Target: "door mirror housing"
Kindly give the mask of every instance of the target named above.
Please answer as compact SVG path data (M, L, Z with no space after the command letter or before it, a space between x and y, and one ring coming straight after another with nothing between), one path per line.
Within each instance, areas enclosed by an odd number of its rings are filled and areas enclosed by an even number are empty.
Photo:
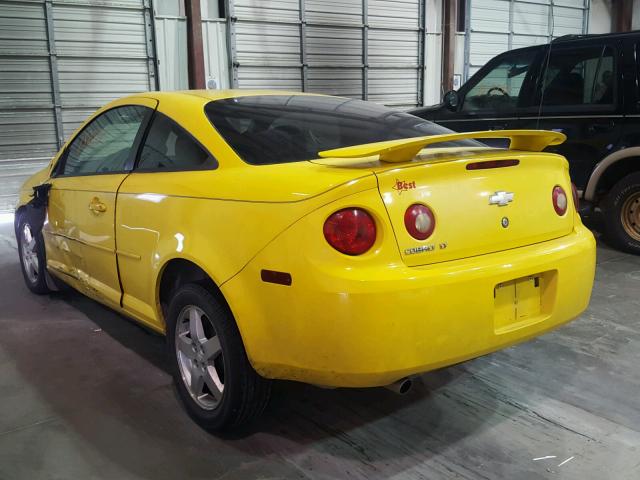
M447 109L451 111L456 111L460 103L460 96L456 90L452 90L445 93L443 98L443 102Z

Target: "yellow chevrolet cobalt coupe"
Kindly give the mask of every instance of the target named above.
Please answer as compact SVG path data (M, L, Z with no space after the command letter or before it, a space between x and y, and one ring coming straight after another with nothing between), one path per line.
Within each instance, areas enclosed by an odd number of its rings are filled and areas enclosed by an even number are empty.
M209 430L237 427L260 414L268 400L271 379L286 379L333 387L387 387L404 392L415 375L478 356L542 334L578 316L588 305L594 277L595 241L578 216L565 158L540 151L565 139L561 133L537 131L455 133L411 115L363 101L319 95L249 91L194 91L138 94L110 103L87 120L46 167L23 186L14 224L25 283L34 293L46 293L63 283L167 336L168 355L179 395L192 418ZM509 149L488 148L481 139L507 137Z

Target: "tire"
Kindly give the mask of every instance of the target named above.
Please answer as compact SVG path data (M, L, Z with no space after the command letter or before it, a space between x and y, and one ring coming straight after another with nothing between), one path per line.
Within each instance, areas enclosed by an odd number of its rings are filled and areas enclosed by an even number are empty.
M20 220L16 232L21 269L26 285L33 293L41 295L50 293L51 291L47 284L46 259L44 241L41 230L34 234L30 224L24 220Z
M605 238L615 248L634 254L640 255L640 172L628 175L615 184L604 199L603 205Z
M195 422L208 431L230 430L248 424L262 413L268 402L271 389L271 382L259 376L249 363L236 323L226 304L200 285L187 284L176 291L170 302L166 328L167 348L171 371L178 394L188 413Z

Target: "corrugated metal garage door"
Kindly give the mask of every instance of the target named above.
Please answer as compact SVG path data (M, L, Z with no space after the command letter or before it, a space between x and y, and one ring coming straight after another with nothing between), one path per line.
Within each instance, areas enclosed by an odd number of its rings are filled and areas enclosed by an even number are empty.
M465 79L472 75L487 62L496 55L507 50L538 44L548 43L552 38L570 34L582 34L587 32L589 0L469 0L470 4L465 50Z
M422 104L423 91L425 24L424 0L277 0L266 2L259 0L233 0L228 13L232 20L229 31L233 84L242 88L276 88L317 92L367 99L400 107L410 107Z
M49 46L44 2L36 3L27 3L0 1L0 61L3 65L0 69L0 211L7 210L15 200L15 193L25 177L44 163L55 151L57 144L57 136L52 89L52 80L49 58ZM16 160L28 157L29 160Z
M156 88L150 10L147 0L119 0L115 2L71 0L41 1L17 0L0 0L0 120L0 212L12 209L15 203L17 189L24 179L47 162L61 144L89 114L108 101L128 93Z

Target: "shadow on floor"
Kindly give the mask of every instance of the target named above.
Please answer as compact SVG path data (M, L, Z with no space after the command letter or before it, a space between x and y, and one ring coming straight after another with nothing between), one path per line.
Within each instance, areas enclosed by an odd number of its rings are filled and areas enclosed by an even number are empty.
M211 435L199 429L183 412L173 391L165 362L163 337L150 332L110 310L75 292L33 298L22 285L13 283L12 295L17 301L9 313L11 318L0 341L0 348L8 353L24 382L28 383L59 419L68 436L80 436L83 444L105 456L120 469L135 475L148 476L153 473L158 478L185 478L184 465L189 464L189 476L213 477L236 470L248 474L247 465L256 465L256 471L273 471L279 476L296 476L295 458L301 456L325 472L340 477L348 465L364 463L368 472L379 471L381 478L394 475L414 466L418 456L422 461L448 449L453 444L492 421L492 415L461 414L443 405L447 397L439 392L457 382L461 370L447 369L426 375L407 396L399 396L384 389L328 390L291 382L275 382L272 401L263 417L250 429L224 437ZM15 263L0 273L0 281L20 274ZM25 313L25 304L34 306ZM17 313L22 311L22 320L17 320Z

